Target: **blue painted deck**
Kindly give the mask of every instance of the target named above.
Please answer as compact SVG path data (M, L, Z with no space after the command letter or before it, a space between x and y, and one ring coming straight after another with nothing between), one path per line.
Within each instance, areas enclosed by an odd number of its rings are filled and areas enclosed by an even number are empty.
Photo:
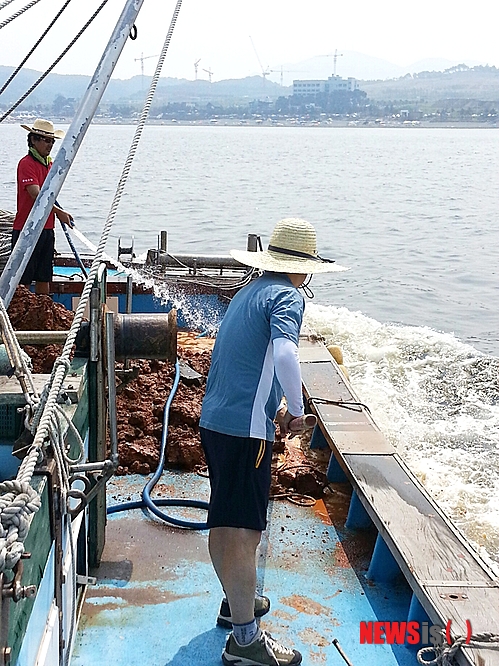
M96 586L88 588L71 666L88 666L103 663L121 666L218 666L228 632L216 626L215 622L221 598L221 589L211 566L207 550L207 533L178 530L136 511L117 513L109 518L106 544ZM269 525L262 541L258 561L259 589L271 598L271 612L262 619L262 625L278 639L302 652L304 664L345 665L344 661L332 643L335 637L354 666L411 666L417 663L415 651L398 645L394 653L389 645L359 645L359 625L361 621L402 620L406 617L411 594L405 585L380 589L366 583L363 558L353 558L344 532L332 525L321 502L316 508L300 507L285 501L272 501L269 510ZM208 480L197 475L165 472L154 495L208 499ZM145 477L116 477L108 486L109 503L138 499ZM182 509L175 515L204 521L204 512ZM350 566L349 559L355 564L357 571Z

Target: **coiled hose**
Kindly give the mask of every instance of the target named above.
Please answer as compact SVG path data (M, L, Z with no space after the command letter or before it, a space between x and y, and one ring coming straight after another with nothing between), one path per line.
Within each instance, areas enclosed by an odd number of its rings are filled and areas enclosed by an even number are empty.
M204 501L178 498L169 498L151 499L150 494L161 476L163 471L166 455L169 414L171 404L175 396L178 386L180 378L180 366L178 360L175 364L175 379L169 396L165 405L163 416L163 425L161 441L160 457L157 469L155 473L142 490L142 500L118 504L107 508L108 515L122 511L142 508L146 508L163 521L176 526L194 530L204 530L209 528L205 522L195 522L178 519L168 515L158 509L161 506L190 507L208 510L208 503Z

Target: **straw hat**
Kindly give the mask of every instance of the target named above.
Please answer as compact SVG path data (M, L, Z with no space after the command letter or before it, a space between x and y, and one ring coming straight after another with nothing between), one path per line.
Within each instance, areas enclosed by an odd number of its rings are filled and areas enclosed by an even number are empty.
M302 219L294 218L287 218L278 222L273 231L267 250L254 252L249 251L231 250L230 255L242 264L268 271L296 274L306 274L344 271L349 269L335 264L333 260L325 259L318 255L315 229L310 223Z
M54 130L54 125L49 121L42 119L36 119L31 128L27 125L21 125L22 128L30 132L44 136L50 137L56 139L61 139L65 136L65 132L61 130Z

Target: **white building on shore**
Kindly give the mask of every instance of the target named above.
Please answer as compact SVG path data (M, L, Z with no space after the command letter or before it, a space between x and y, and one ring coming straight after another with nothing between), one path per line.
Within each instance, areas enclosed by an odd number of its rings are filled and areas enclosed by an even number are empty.
M324 93L334 92L340 90L350 91L351 92L359 89L359 83L355 78L351 77L344 79L337 75L332 75L326 80L293 80L293 95L300 96L309 96Z

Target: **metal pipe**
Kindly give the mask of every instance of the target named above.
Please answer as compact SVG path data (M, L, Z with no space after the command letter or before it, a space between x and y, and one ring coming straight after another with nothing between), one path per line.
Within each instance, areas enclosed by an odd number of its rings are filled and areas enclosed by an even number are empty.
M133 276L129 274L127 275L126 294L126 313L129 314L132 312L133 288Z
M63 331L15 331L16 339L22 344L38 344L42 345L53 344L64 344L67 338L69 331L65 330Z
M165 252L169 251L168 250L167 233L167 231L162 230L160 233L160 251Z
M257 252L260 248L261 250L261 243L260 236L256 234L248 234L247 241L247 251Z
M102 471L105 465L109 461L101 461L103 462L83 463L79 464L71 465L71 473L75 474L83 472L97 472Z
M100 296L98 287L93 287L90 293L90 361L95 362L99 361L99 333L100 319L99 315L100 311Z
M119 462L118 447L117 424L116 389L115 360L114 316L113 312L106 312L105 321L106 364L107 368L108 400L109 432L111 448L111 460L116 470Z
M127 276L126 297L126 309L125 307L126 314L132 314L133 286L133 278L130 274ZM130 366L130 359L126 358L123 360L124 366L124 370L129 370Z
M353 666L352 662L349 659L341 647L337 639L333 639L332 643L336 648L343 659L347 665L348 666Z
M144 0L127 0L126 4L93 76L77 112L42 187L0 278L0 296L8 307L46 222L80 145L100 102L122 50L127 40Z
M156 262L164 266L182 268L182 264L190 268L196 269L209 268L232 268L243 269L245 266L228 255L221 256L213 255L194 255L178 254L172 255L159 253Z

